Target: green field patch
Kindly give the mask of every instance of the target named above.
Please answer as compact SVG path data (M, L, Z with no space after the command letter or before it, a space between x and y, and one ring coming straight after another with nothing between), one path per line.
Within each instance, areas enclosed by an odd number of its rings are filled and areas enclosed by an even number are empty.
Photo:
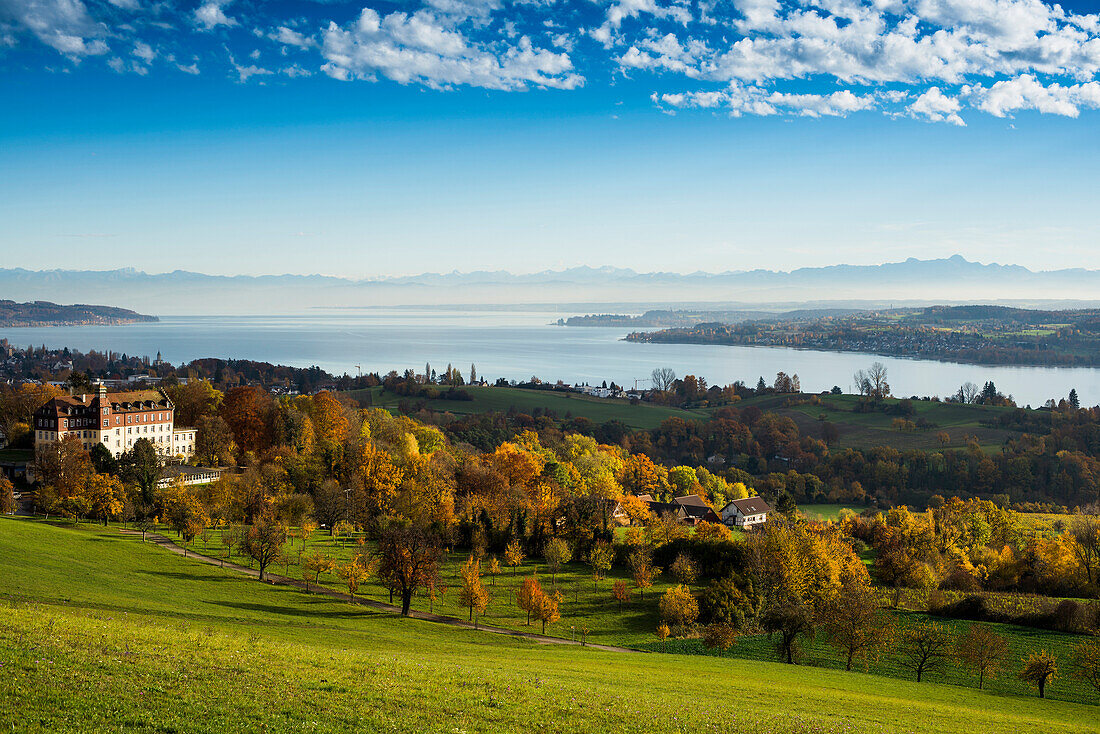
M978 692L971 688L754 660L695 655L610 653L578 647L548 646L374 612L289 588L263 584L165 551L112 528L65 527L5 518L0 519L0 578L0 730L22 732L173 732L180 734L235 731L306 732L676 732L699 731L762 732L1087 732L1100 730L1096 706Z

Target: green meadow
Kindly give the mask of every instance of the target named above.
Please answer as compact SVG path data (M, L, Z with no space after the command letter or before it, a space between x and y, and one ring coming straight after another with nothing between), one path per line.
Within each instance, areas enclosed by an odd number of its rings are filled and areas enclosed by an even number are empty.
M285 587L264 584L195 560L183 558L111 528L1 518L0 535L0 730L18 732L361 732L365 731L432 732L675 732L698 731L777 732L940 732L963 731L1065 732L1100 731L1096 705L997 694L933 682L920 684L883 676L725 657L607 652L576 646L549 645L413 620Z
M699 420L708 417L703 410L688 410L641 402L632 406L627 399L606 399L572 393L504 387L462 387L473 399L468 401L438 399L430 400L403 397L390 392L383 393L380 386L346 393L362 404L396 411L400 403L407 400L414 405L425 403L428 408L441 413L446 412L461 416L493 412L507 412L513 409L517 412L531 414L537 409L553 411L559 418L572 417L584 417L596 423L618 420L635 429L649 429L657 427L662 421L670 417Z

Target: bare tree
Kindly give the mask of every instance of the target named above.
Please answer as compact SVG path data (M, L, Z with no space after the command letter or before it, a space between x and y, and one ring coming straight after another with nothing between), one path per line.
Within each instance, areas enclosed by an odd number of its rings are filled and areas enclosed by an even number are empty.
M897 648L897 660L900 665L913 671L916 675L916 681L920 682L925 673L942 670L946 665L953 646L951 637L944 627L934 622L926 622L912 625L901 634Z
M995 674L1008 651L1007 640L984 625L971 625L967 633L957 640L956 653L960 660L978 673L979 677L979 689L984 688L984 681L986 677L991 677Z
M872 397L879 399L885 398L890 396L891 390L887 380L887 368L882 362L874 362L867 372L867 376L871 384Z
M654 389L660 391L667 391L676 379L676 374L671 368L655 368L651 374L651 379Z
M953 398L958 402L968 404L972 404L976 402L981 390L975 383L967 381L961 385Z
M1073 546L1074 554L1085 570L1088 583L1092 584L1097 576L1097 566L1100 562L1100 519L1095 513L1095 508L1091 508L1092 512L1076 515L1073 519L1070 526L1070 533L1074 540Z

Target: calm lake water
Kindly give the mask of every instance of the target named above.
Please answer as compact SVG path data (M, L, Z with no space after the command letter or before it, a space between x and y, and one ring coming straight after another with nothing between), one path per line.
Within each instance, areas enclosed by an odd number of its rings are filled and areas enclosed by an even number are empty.
M1100 403L1100 370L1089 368L989 367L852 354L779 348L627 343L621 340L627 329L596 327L558 327L549 324L574 312L517 312L381 309L343 313L320 312L305 315L165 317L158 323L121 326L0 329L0 335L18 346L37 345L116 351L153 357L159 350L165 360L178 364L202 357L250 359L297 366L317 365L335 374L362 372L413 369L421 373L426 362L441 373L450 362L467 374L472 362L485 378L527 379L534 375L546 380L598 383L606 379L627 386L647 377L655 367L671 367L678 375L693 374L705 377L709 383L727 384L738 379L754 385L760 375L770 382L778 370L798 374L805 391L819 391L837 385L850 392L853 373L877 360L888 366L890 383L896 395L949 395L967 380L980 385L992 379L1002 392L1013 394L1019 404L1041 405L1048 397L1061 398L1076 388L1084 405Z

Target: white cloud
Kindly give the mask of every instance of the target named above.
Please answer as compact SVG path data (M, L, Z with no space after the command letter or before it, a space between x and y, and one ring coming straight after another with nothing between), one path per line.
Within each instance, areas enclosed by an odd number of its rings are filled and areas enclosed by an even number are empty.
M81 0L0 0L0 24L7 20L16 29L28 31L42 43L75 60L86 56L101 55L109 52L109 47L103 39L108 35L106 26L94 20Z
M309 48L317 44L315 39L285 26L281 26L268 35L271 39L283 45L292 46L303 49Z
M1044 85L1031 75L1023 75L1014 79L999 81L987 88L980 85L964 88L963 93L971 98L976 107L997 117L1004 117L1021 110L1035 110L1045 114L1053 114L1077 118L1081 108L1095 109L1100 108L1100 83L1095 81L1069 86L1054 83Z
M225 26L230 27L238 25L238 20L227 16L221 7L229 3L222 0L213 0L202 5L194 11L194 19L201 28L208 31L220 26Z
M344 28L332 22L322 35L322 55L326 62L321 69L334 78L375 80L378 75L403 84L420 83L436 89L462 85L508 90L526 88L530 85L570 89L583 84L583 78L574 72L569 55L535 48L527 36L521 37L516 44L491 49L469 41L462 32L442 21L430 12L422 10L412 15L396 12L382 17L374 10L365 7L355 22Z
M107 0L110 4L121 9L133 11L139 10L141 6L138 0Z
M765 116L785 114L808 117L834 116L844 117L851 113L875 108L877 103L873 95L858 95L849 90L843 90L824 95L771 92L758 86L742 86L734 83L728 91L693 92L653 95L653 102L675 108L727 108L731 116L738 117L746 114Z
M146 63L151 63L156 57L156 52L146 43L138 41L135 45L132 55Z
M961 105L958 99L944 95L938 87L934 86L923 93L911 104L907 108L912 115L932 121L941 122L945 121L960 126L965 126L965 123L958 113L961 109Z

